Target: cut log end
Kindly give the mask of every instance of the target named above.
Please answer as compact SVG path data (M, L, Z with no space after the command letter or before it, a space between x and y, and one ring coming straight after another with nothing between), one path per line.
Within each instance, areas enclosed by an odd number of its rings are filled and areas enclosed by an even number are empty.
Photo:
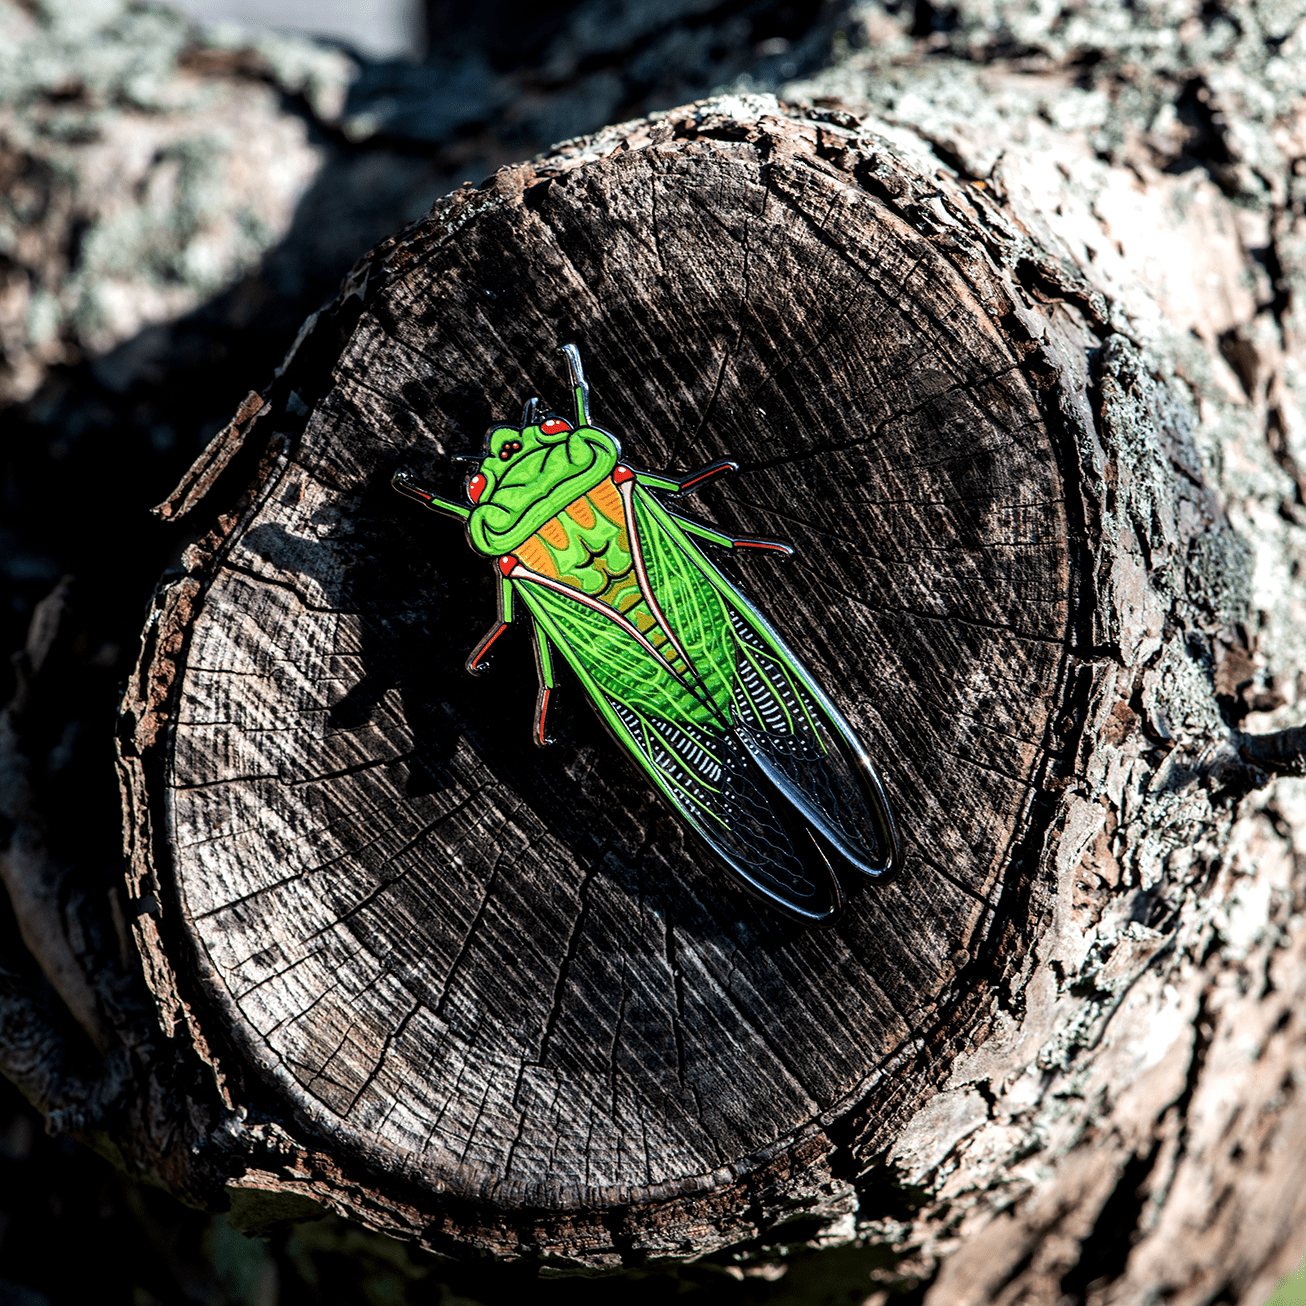
M456 195L357 270L343 298L317 318L263 403L247 402L218 452L172 501L207 528L153 622L123 730L136 896L157 895L137 927L157 994L222 1080L234 1124L229 1182L299 1194L443 1250L470 1248L591 1267L700 1254L785 1225L800 1239L847 1217L871 1165L964 1053L980 1045L1050 919L1044 843L1060 821L1089 705L1090 661L1101 640L1089 553L1104 546L1080 484L1088 409L1085 317L1022 291L987 237L992 201L946 177L924 176L852 127L737 104L635 125ZM740 471L701 493L702 516L727 534L792 542L793 559L740 558L737 577L867 745L899 823L903 874L855 893L837 927L818 932L784 921L738 893L610 738L564 671L551 713L552 749L531 747L537 676L526 635L509 631L485 677L469 678L463 664L494 616L497 575L459 530L390 490L397 467L455 498L486 429L534 395L570 411L556 349L574 339L585 353L595 423L617 434L632 463L674 476L728 458Z

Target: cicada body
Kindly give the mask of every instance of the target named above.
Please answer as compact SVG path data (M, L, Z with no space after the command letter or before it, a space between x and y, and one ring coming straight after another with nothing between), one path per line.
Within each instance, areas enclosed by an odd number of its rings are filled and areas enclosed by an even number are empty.
M467 480L468 506L445 500L397 473L394 485L427 506L464 520L472 549L494 560L500 575L499 620L467 659L470 672L484 671L489 650L524 605L533 620L539 688L534 728L535 742L546 745L549 699L556 684L556 654L567 663L612 735L676 811L744 888L793 918L817 925L835 920L845 900L840 876L882 878L896 869L899 855L891 812L866 747L775 631L704 552L703 544L791 553L787 544L729 536L672 511L660 497L684 494L736 465L721 461L680 480L634 470L623 462L616 437L590 424L588 392L577 349L564 346L575 399L574 421L527 404L521 426L492 428L478 471Z

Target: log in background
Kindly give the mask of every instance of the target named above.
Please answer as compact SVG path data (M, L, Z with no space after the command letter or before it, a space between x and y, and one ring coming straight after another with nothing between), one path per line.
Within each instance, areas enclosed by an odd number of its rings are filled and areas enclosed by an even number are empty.
M1284 386L1284 367L1276 361L1272 343L1264 329L1272 320L1280 332L1291 343L1291 302L1287 299L1288 276L1271 266L1265 275L1265 290L1261 292L1261 311L1259 312L1255 294L1249 296L1244 285L1240 294L1238 276L1230 275L1218 287L1220 294L1212 294L1209 301L1203 301L1196 304L1185 304L1172 293L1162 317L1183 324L1187 312L1213 355L1204 373L1200 356L1180 357L1191 388L1205 408L1206 430L1218 427L1220 420L1230 424L1263 421L1267 439L1266 446L1270 457L1264 460L1274 469L1273 457L1277 454L1280 467L1291 468L1292 408L1289 396L1281 388ZM1122 1227L1127 1231L1129 1204L1141 1193L1134 1208L1136 1221L1144 1211L1146 1193L1164 1191L1166 1184L1161 1182L1167 1166L1175 1167L1186 1153L1198 1150L1190 1140L1200 1132L1195 1123L1179 1123L1178 1144L1166 1144L1166 1137L1175 1138L1176 1122L1165 1126L1163 1109L1160 1131L1141 1128L1133 1137L1111 1120L1111 1106L1098 1103L1095 1108L1100 1126L1105 1119L1106 1127L1094 1152L1092 1165L1077 1196L1067 1207L1085 1224L1082 1228L1072 1223L1068 1229L1061 1228L1056 1220L1038 1215L1038 1202L1029 1203L1034 1208L1028 1216L1014 1222L1017 1239L1023 1237L1026 1241L1016 1246L1008 1264L1018 1265L1024 1247L1037 1247L1044 1262L1018 1270L1008 1285L1008 1290L1020 1290L1022 1280L1058 1284L1072 1296L1083 1295L1090 1283L1104 1277L1109 1287L1111 1258L1106 1256L1105 1276L1096 1274L1090 1255L1095 1247L1099 1248L1098 1255L1102 1255L1103 1246L1110 1241L1112 1221L1127 1221ZM1152 918L1145 909L1136 921L1123 921L1122 925L1135 927L1134 961L1145 960L1160 947L1162 959L1176 950L1173 932L1156 931L1156 937L1162 941L1154 947L1148 934L1137 933L1154 929L1154 923L1164 925L1167 913L1175 915L1183 897L1182 875L1178 877L1178 893L1175 886L1153 878L1150 883L1138 883L1147 879L1148 869L1144 866L1142 874L1129 865L1131 857L1138 862L1141 843L1143 856L1150 855L1144 839L1131 838L1121 833L1128 830L1128 820L1138 822L1136 814L1131 817L1128 802L1122 802L1126 782L1118 774L1114 779L1103 777L1109 803L1099 803L1094 798L1092 785L1084 792L1085 798L1092 800L1084 804L1090 813L1085 821L1085 810L1078 810L1079 828L1074 831L1076 843L1087 843L1091 847L1095 838L1098 844L1084 861L1088 869L1076 893L1077 898L1085 897L1073 905L1083 918L1101 914L1105 899L1112 898L1111 890L1135 891L1129 910L1132 915L1140 906L1146 909L1146 902L1140 904L1136 891L1142 890L1147 899L1162 908ZM1214 688L1224 690L1226 718L1240 723L1249 710L1277 707L1275 696L1288 699L1290 705L1293 688L1290 676L1283 673L1292 666L1291 639L1285 639L1281 620L1270 604L1252 617L1252 633L1249 639L1245 629L1240 633L1222 611L1212 611L1204 623L1189 621L1191 636L1193 627L1205 625L1212 633L1208 635L1208 655L1215 680ZM936 152L974 179L989 178L989 184L1007 183L1008 197L1023 188L1027 194L1034 178L1030 170L1021 175L1018 170L1019 159L1007 158L1005 174L1000 167L996 167L993 153L986 157L985 150L994 151L992 124L987 125L991 136L986 141L983 129L987 126L983 122L977 124L973 113L955 116L951 122L943 124L929 120L929 114L910 104L910 97L891 87L883 94L883 102L875 106L885 112L880 122L880 129L892 131L895 127L901 128L902 120L892 122L895 110L919 121L916 124L926 138L933 138ZM1168 190L1166 181L1157 181L1153 174L1142 171L1155 193L1167 201L1174 201L1174 207L1179 208L1180 199L1197 208L1199 223L1204 215L1210 217L1209 227L1194 237L1190 230L1187 236L1191 247L1210 263L1213 250L1228 250L1233 268L1224 270L1243 274L1244 267L1249 267L1252 274L1245 278L1257 287L1254 274L1258 261L1262 266L1272 262L1269 257L1249 257L1246 251L1263 247L1277 258L1279 249L1288 249L1291 229L1285 217L1275 220L1280 224L1269 232L1272 238L1266 246L1258 246L1256 225L1243 219L1240 228L1238 211L1231 205L1220 206L1223 196L1213 187L1206 189L1190 185L1186 193L1172 188ZM995 1133L1003 1130L1018 1134L1022 1104L981 1107L979 1117L974 1114L977 1101L983 1101L963 1086L938 1100L933 1115L919 1131L922 1141L917 1144L919 1154L941 1146L940 1139L951 1147L950 1141L974 1135L971 1142L978 1145L977 1149L993 1148ZM1119 384L1123 396L1143 411L1138 418L1156 426L1155 413L1146 413L1149 391L1146 370L1140 375L1130 358L1127 333L1123 337L1120 334L1102 355L1102 363L1094 380L1105 398L1098 411L1111 411L1117 423L1125 421L1128 417L1128 404L1112 392L1113 384ZM638 420L641 414L662 401L662 395L670 396L672 403L664 411L675 411L674 404L684 405L684 393L676 394L685 372L676 377L645 377L651 389L656 387L659 395L651 400L647 396L624 396L606 383L609 376L631 385L630 378L644 376L643 370L623 365L610 370L594 363L596 388L600 396L611 393L613 403L624 400L631 406L635 422L622 430L630 446L635 437L633 425L638 424L642 433L645 424ZM1241 1293L1244 1289L1255 1291L1255 1286L1264 1273L1254 1260L1254 1252L1243 1269L1239 1269L1232 1251L1235 1240L1213 1239L1214 1246L1206 1253L1213 1277L1209 1282L1192 1285L1195 1292L1194 1300L1211 1300L1223 1293ZM880 1245L897 1248L888 1254L888 1262L897 1261L897 1270L880 1275L887 1284L909 1286L914 1278L929 1282L928 1253L921 1261L921 1270L915 1270L910 1254L914 1239L909 1234L885 1239L885 1218L883 1211L877 1218L870 1202L856 1213L863 1217L863 1232L884 1241ZM1113 734L1120 736L1110 741L1125 744L1131 731L1131 715L1142 716L1147 727L1155 735L1157 702L1155 687L1149 691L1149 686L1144 682L1117 697L1106 700L1105 707L1115 723L1106 722L1108 740ZM1182 1071L1187 1066L1190 1083L1186 1088L1180 1082L1178 1098L1166 1098L1164 1092L1150 1104L1164 1107L1169 1100L1186 1107L1200 1086L1201 1058L1198 1055L1204 1040L1208 1043L1217 1033L1214 1014L1218 1014L1220 1001L1210 997L1205 998L1195 1024L1199 1036L1192 1057L1186 1061L1181 1052L1167 1059ZM1146 971L1131 973L1127 949L1116 959L1120 975L1103 974L1101 968L1081 967L1100 985L1104 997L1098 1001L1103 1002L1113 1011L1119 1004L1115 1000L1128 994L1130 987L1140 974L1147 979ZM1084 162L1082 155L1071 154L1076 181L1084 189L1092 190L1094 184L1099 190L1094 197L1097 221L1104 221L1102 214L1111 211L1110 203L1120 198L1112 194L1110 173L1105 167L1101 168L1105 181ZM1245 210L1254 207L1238 189L1242 186L1246 190L1252 189L1249 180L1238 172L1238 158L1226 147L1224 153L1229 157L1213 160L1210 169L1225 190L1243 201ZM528 348L535 348L531 378L547 394L550 377L553 375L548 352L553 342L540 339L539 332L533 333L533 345L512 350L512 357L519 362L528 357ZM1124 282L1119 266L1111 266L1110 257L1114 252L1128 269L1128 256L1135 253L1125 248L1125 242L1116 239L1116 251L1108 245L1097 250L1098 275L1117 293ZM1292 493L1283 494L1281 483L1273 480L1273 470L1261 474L1261 484L1252 481L1252 500L1258 493L1262 500L1272 501L1276 493L1285 503L1279 519L1291 526L1291 505L1295 501ZM1184 115L1183 110L1186 107L1182 96L1176 98L1180 113L1174 119L1183 129L1175 129L1168 144L1182 163L1181 150L1176 154L1175 143L1182 147L1201 143L1200 129L1206 130L1199 115L1195 129ZM1066 196L1057 197L1060 211L1056 214L1066 220L1055 233L1056 240L1066 241L1068 227L1072 236L1083 238L1088 227L1073 229L1072 221L1079 218L1072 191L1069 204ZM1050 1102L1069 1097L1073 1100L1076 1092L1082 1092L1082 1084L1070 1094L1056 1085L1056 1052L1039 1052L1042 1073L1049 1076L1048 1085L1052 1088L1046 1095ZM422 519L412 526L414 543L413 557L425 557L432 530L441 524L434 519ZM1173 632L1164 628L1169 623L1158 621L1159 630L1152 632L1148 624L1157 612L1148 613L1146 595L1139 597L1142 610L1137 627L1143 641L1161 635L1171 640ZM744 509L742 487L730 488L712 506L721 515L720 520L728 520L726 514ZM1147 538L1150 525L1146 511L1139 511L1140 504L1131 504L1130 528L1155 551L1157 541ZM1058 284L1053 273L1046 282L1033 281L1044 298L1054 302L1058 298L1075 298L1066 284ZM61 650L50 655L50 660L41 666L46 652L36 638L30 645L34 657L31 658L36 665L47 677L52 677ZM920 1172L930 1184L935 1185L941 1177L938 1162L944 1162L943 1171L946 1172L948 1165L956 1165L946 1149ZM1272 834L1287 818L1271 805L1268 818L1260 818L1263 828L1267 820L1271 834L1267 835L1262 827L1260 838L1270 840L1259 852L1263 856L1266 847L1273 848ZM1140 648L1136 639L1134 645L1124 649L1120 661L1128 665L1131 661L1142 663L1150 658L1155 660L1156 649ZM1077 1045L1080 1049L1093 1046L1093 1040L1098 1035L1090 1028L1078 1042L1058 1034L1064 1049L1069 1048L1071 1055L1063 1059L1063 1065L1072 1060ZM966 94L959 96L963 101L968 94L977 103L983 103L984 87L970 83L960 73L951 88L955 95L958 83ZM768 601L766 581L756 563L748 568L748 585L761 587L754 590L765 604ZM1039 218L1052 212L1054 205L1026 204L1021 216L1031 227ZM1162 137L1166 117L1158 109L1155 119L1156 129L1147 140L1147 146L1156 150L1168 143ZM1136 320L1148 322L1148 305L1141 296L1129 301L1126 295L1121 295ZM1113 813L1099 834L1092 829L1093 808L1112 806L1119 816ZM847 96L847 82L859 71L855 58L841 66L845 84L839 87L827 86L816 89L828 92L833 89L840 89ZM1261 543L1262 553L1273 553L1265 546L1265 525L1253 516L1252 528L1244 533ZM100 644L64 655L93 661L98 654L104 661L105 655ZM1067 990L1073 988L1073 967L1068 967L1068 960L1083 962L1084 958L1068 959L1067 957L1055 959L1065 976ZM1278 1018L1278 1010L1272 1001L1262 1003L1265 1024L1269 1030ZM1229 825L1227 809L1215 814L1214 822L1209 812L1200 824L1217 827ZM1231 472L1220 467L1223 484L1243 490L1241 504L1248 502L1248 491L1231 478ZM1118 455L1119 448L1128 448L1128 432L1109 432L1116 442L1107 441ZM1188 723L1191 733L1199 736L1204 728L1209 734L1219 734L1219 723L1216 723L1215 729L1201 722ZM1030 114L1037 105L1033 102L1018 104L1007 111L1016 117ZM1087 112L1084 102L1067 93L1055 97L1062 103L1073 102L1082 115ZM574 713L568 726L582 735L585 727L583 712ZM1035 1122L1035 1133L1057 1120L1057 1114L1049 1115L1045 1111ZM1157 676L1183 674L1183 667L1167 665L1163 658ZM458 562L466 569L465 575L474 579L470 589L475 590L474 573L474 559L459 557ZM1160 228L1163 224L1145 210L1135 215L1144 229L1148 221ZM1280 1039L1291 1039L1291 1021L1287 1021L1273 1032ZM906 1168L915 1163L910 1151L900 1152L895 1163ZM393 509L387 505L373 514L375 520L390 522ZM948 1251L946 1221L943 1239L936 1238L934 1255ZM1255 466L1254 446L1234 445L1243 458L1250 458ZM1082 1244L1084 1257L1082 1274L1076 1269L1074 1249ZM899 650L911 640L901 629L895 632L895 646ZM1174 844L1174 832L1162 829L1160 843L1170 845L1171 856ZM1281 1202L1277 1216L1279 1222L1290 1219L1291 1209ZM1008 1155L1020 1155L1021 1146L1017 1140L1007 1142ZM1215 895L1227 902L1232 897L1237 905L1238 894L1223 889ZM1093 653L1096 639L1091 635L1081 643L1084 651ZM975 32L963 30L956 39L961 43L963 38L975 44ZM937 70L913 70L912 76L925 80ZM838 118L829 118L830 136L838 138ZM754 1279L746 1287L749 1291L761 1291L760 1285L770 1281ZM1164 571L1154 556L1150 561L1153 576ZM474 599L456 606L461 613L475 607ZM1271 1227L1265 1235L1269 1243L1282 1238ZM521 669L529 686L529 659L523 659ZM1162 1246L1175 1235L1162 1230L1158 1242ZM988 1078L981 1082L997 1084L1000 1080L990 1067ZM53 839L69 842L66 832L52 831ZM936 105L942 97L936 94L930 112L937 115L943 113ZM591 742L598 749L606 746L595 731ZM1254 942L1273 947L1273 941L1263 934ZM1145 479L1137 465L1130 469L1136 481ZM1267 900L1264 911L1272 913L1282 908ZM1022 957L1018 945L1009 951L1014 962ZM530 693L523 692L523 714L528 711ZM1100 134L1111 127L1111 121L1095 125ZM488 387L492 394L514 377ZM1100 320L1096 325L1099 336L1109 336ZM1146 815L1145 822L1159 826L1154 813ZM1226 377L1218 369L1223 365L1234 386L1225 385ZM1107 476L1115 476L1119 484L1119 457L1115 458L1116 470ZM987 1116L992 1123L988 1128L979 1127L979 1121ZM1257 851L1254 841L1243 835L1246 846ZM1002 1268L1001 1258L995 1258L1000 1276L1008 1271ZM918 827L929 829L928 812ZM1207 857L1205 864L1209 868L1212 862L1218 867L1218 858ZM1220 246L1220 231L1223 223L1226 245ZM39 419L42 410L39 407L28 410ZM1228 238L1227 228L1232 225L1235 229L1233 240ZM264 568L274 565L274 560L261 559ZM1121 327L1124 324L1118 316L1110 326ZM1266 890L1272 896L1282 890L1275 890L1272 883ZM1047 232L1038 232L1040 243L1046 242ZM1164 103L1165 96L1159 92L1155 93L1158 103ZM1088 304L1089 311L1101 312L1100 306ZM1142 169L1136 160L1132 161L1136 175ZM1152 754L1151 770L1161 759ZM935 1057L942 1069L946 1064L946 1058ZM906 100L908 108L899 110L899 100ZM1191 804L1185 814L1191 820L1194 815ZM51 724L48 721L40 723L48 734ZM928 980L922 985L922 992L929 994ZM1184 949L1191 949L1192 940L1184 940ZM83 1020L83 1024L94 1024L94 1016ZM1248 1022L1245 1012L1240 1023L1246 1028ZM1028 1102L1024 1103L1025 1115L1031 1115ZM785 577L782 574L773 583L784 583ZM878 1185L879 1193L893 1190ZM1284 718L1265 723L1287 723ZM1130 982L1121 990L1122 977ZM1236 465L1232 477L1236 477L1241 471ZM1190 910L1189 916L1196 918L1198 910ZM93 996L85 1005L94 1006L95 997ZM1067 1112L1060 1113L1063 1128ZM890 82L892 79L881 74L881 81ZM1044 118L1055 116L1041 109ZM87 951L85 940L82 941L82 955ZM1135 749L1136 762L1143 750ZM103 976L97 973L97 982L103 984ZM48 415L52 401L46 397ZM882 28L877 39L886 39ZM1266 591L1264 580L1261 581L1261 593ZM1147 1112L1139 1110L1140 1122ZM68 994L60 989L61 996L68 1000ZM1030 1252L1027 1261L1038 1259ZM1174 597L1162 593L1163 601ZM57 768L50 767L49 772L57 775ZM94 667L83 675L94 675ZM1144 712L1134 713L1135 708L1147 709ZM1031 85L1040 84L1034 75ZM1242 391L1241 413L1238 392ZM475 634L473 629L467 631L469 638ZM1020 1076L1008 1076L1015 1083ZM1274 564L1272 556L1268 565L1272 569ZM1284 212L1291 213L1290 202ZM1144 510L1155 505L1142 504ZM1021 1058L1015 1055L1012 1060L1017 1063ZM1059 1244L1068 1250L1057 1251ZM1117 278L1115 285L1111 284L1111 277ZM1219 993L1219 985L1213 987L1214 992ZM1272 1056L1268 1066L1276 1064ZM956 1167L965 1171L965 1163ZM1119 1276L1123 1264L1114 1273ZM1136 787L1138 777L1130 782ZM1166 978L1173 979L1174 973L1167 974ZM1246 968L1246 958L1242 960L1241 965ZM923 39L928 33L917 33ZM1101 585L1108 590L1110 582ZM1206 985L1208 992L1212 991L1212 985ZM1181 557L1181 565L1189 560ZM55 611L47 608L47 616ZM1291 1076L1283 1081L1291 1084ZM1159 1199L1151 1199L1154 1207ZM1227 87L1224 94L1233 94ZM1198 96L1197 103L1206 103ZM1122 1203L1126 1214L1120 1213ZM895 705L899 710L905 710L901 705ZM1118 1195L1112 1200L1112 1190ZM1210 448L1205 449L1209 460ZM1020 1233L1022 1227L1030 1232ZM1169 1146L1169 1154L1162 1147ZM1118 773L1121 764L1115 764ZM1193 909L1201 904L1194 902Z

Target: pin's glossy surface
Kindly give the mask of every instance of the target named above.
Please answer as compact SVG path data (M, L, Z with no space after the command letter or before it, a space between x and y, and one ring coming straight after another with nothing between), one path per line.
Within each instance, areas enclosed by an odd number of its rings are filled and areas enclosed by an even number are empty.
M476 471L466 482L467 505L443 498L396 472L394 487L432 509L463 520L471 548L495 562L500 577L499 619L466 661L469 672L484 673L489 651L523 604L532 617L539 687L533 735L539 745L547 744L547 712L556 681L555 652L562 655L611 733L676 811L744 887L790 917L815 925L833 921L845 905L841 876L883 878L897 869L899 854L892 814L865 745L776 632L703 551L702 543L791 554L788 544L725 534L672 511L662 500L698 489L738 465L718 460L680 479L638 471L623 463L617 438L591 424L588 387L576 345L563 345L575 408L571 419L546 411L535 397L526 402L519 427L492 427Z

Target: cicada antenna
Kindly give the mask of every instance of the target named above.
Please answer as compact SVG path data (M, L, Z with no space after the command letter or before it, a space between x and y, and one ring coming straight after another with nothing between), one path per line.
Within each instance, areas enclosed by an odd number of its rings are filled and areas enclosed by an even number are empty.
M539 397L532 397L524 404L521 420L521 427L524 428L536 424L541 404Z
M579 350L575 344L564 344L559 351L566 360L570 383L574 393L577 427L590 425L589 400L589 386L585 379Z

